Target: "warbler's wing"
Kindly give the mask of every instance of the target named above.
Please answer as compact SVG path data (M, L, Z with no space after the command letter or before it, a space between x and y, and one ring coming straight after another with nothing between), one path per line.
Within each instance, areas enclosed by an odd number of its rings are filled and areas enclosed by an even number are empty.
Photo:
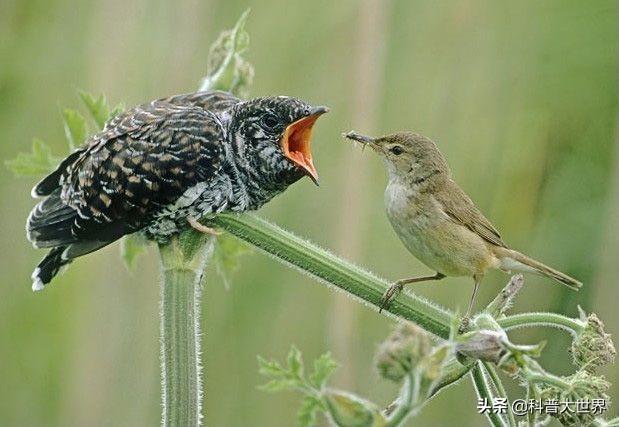
M29 238L39 247L51 247L82 242L94 241L106 244L143 227L153 216L179 199L185 191L200 182L208 182L221 168L223 132L218 117L198 106L172 104L162 101L154 101L123 113L111 120L99 134L93 136L86 145L61 163L60 168L35 187L34 194L49 196L32 210L28 223Z
M442 191L438 191L434 194L436 199L442 206L445 213L455 222L466 227L477 234L485 240L495 245L503 247L508 247L502 240L498 232L490 222L475 205L469 197L453 180L449 179L444 185Z

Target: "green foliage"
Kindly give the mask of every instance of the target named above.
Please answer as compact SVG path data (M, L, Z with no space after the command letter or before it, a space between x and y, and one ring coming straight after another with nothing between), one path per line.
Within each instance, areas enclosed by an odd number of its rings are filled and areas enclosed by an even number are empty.
M15 159L5 161L5 165L17 176L39 176L49 173L55 169L60 160L52 155L50 147L40 139L34 137L32 144L32 151L29 153L19 153Z
M338 366L337 362L331 356L330 352L327 352L314 361L314 371L309 377L310 382L315 388L320 389L324 387L328 379L337 368Z
M137 257L146 251L148 243L148 241L141 233L135 233L124 237L121 243L121 256L125 265L128 269L132 269L136 263Z
M299 425L305 427L312 426L316 424L317 412L323 408L323 403L321 399L315 396L311 395L307 395L302 399L301 405L297 414L297 418Z
M240 258L246 254L252 253L253 251L249 246L242 241L234 237L228 233L225 233L217 237L213 257L217 272L222 278L226 287L229 288L232 274L237 271L240 265Z
M17 176L25 176L36 177L50 173L54 170L62 159L53 155L50 147L40 139L34 138L31 153L20 153L13 159L5 161L5 165ZM62 111L63 122L67 144L70 152L82 144L88 135L88 130L84 116L76 110L65 107ZM80 91L79 95L91 117L101 129L107 120L120 112L124 108L121 103L111 110L104 95L94 96L86 92Z
M79 95L84 105L99 129L102 129L107 121L111 117L111 112L105 96L103 93L96 97L89 93L83 91L79 91Z
M323 354L313 362L313 371L309 376L305 376L305 369L301 352L293 345L287 355L287 362L285 366L274 360L266 360L258 355L259 373L271 380L258 388L268 392L275 392L285 390L301 391L304 395L297 417L300 426L311 426L315 424L317 411L326 409L325 402L323 397L324 387L328 379L338 366L329 353Z
M249 8L241 16L235 25L233 29L221 33L219 37L210 47L207 65L207 76L203 79L200 90L212 90L216 89L228 91L242 97L247 96L247 88L252 84L254 71L252 66L242 55L248 49L249 43L249 35L244 29L245 24L249 14Z
M66 108L62 110L64 124L65 134L67 140L71 151L82 144L87 135L87 131L86 120L81 113L75 110Z

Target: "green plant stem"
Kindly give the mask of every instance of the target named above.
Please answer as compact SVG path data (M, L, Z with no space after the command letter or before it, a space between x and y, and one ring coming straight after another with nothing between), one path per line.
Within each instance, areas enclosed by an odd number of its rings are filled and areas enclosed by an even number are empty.
M476 391L479 398L485 398L491 405L493 401L493 395L483 371L483 366L481 362L477 362L475 367L472 369L471 374ZM503 419L500 415L491 410L486 413L486 415L489 421L494 427L506 427L505 421Z
M553 327L561 329L568 332L574 336L579 334L583 329L585 324L579 320L555 313L548 313L537 312L533 313L522 313L509 316L497 320L498 324L504 329L507 330L526 327Z
M514 415L511 409L511 404L505 389L501 380L495 368L495 366L487 362L482 362L483 366L491 381L494 386L499 397L505 398L508 404L507 412L509 425L511 427L516 427L517 425Z
M368 303L379 306L385 291L390 285L387 281L344 260L310 242L306 241L279 227L255 216L246 214L220 214L208 223L222 228L241 239L248 242L281 261L293 266L330 285L334 285ZM449 338L449 334L452 314L434 304L414 295L401 293L385 310L414 322L426 330L443 339Z
M200 338L200 300L202 275L208 258L212 252L214 240L204 235L181 236L164 245L160 245L163 280L161 286L160 333L162 382L162 426L199 426L201 422L202 392ZM190 236L191 244L186 241Z
M397 405L395 410L389 417L385 427L395 427L399 426L415 411L419 409L416 405L419 401L420 377L413 373L409 373L405 378Z

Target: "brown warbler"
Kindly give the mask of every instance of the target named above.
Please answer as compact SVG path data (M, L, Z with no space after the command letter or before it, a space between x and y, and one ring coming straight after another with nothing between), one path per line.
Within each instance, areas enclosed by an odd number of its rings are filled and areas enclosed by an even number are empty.
M508 247L503 241L497 231L460 187L451 179L451 173L446 161L434 142L420 134L405 132L374 138L351 131L343 136L369 146L384 159L389 181L385 191L385 204L388 217L395 231L408 250L425 265L436 271L436 275L404 279L398 281L388 289L384 296L381 310L406 284L442 279L447 276L468 276L474 279L474 290L468 306L466 318L474 305L479 285L488 269L499 269L508 273L512 271L530 272L549 277L575 290L581 287L582 283L519 252Z

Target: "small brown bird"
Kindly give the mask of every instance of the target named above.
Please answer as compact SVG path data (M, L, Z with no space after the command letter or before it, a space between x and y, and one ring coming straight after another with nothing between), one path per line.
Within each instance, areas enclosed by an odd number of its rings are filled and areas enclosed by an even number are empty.
M388 172L389 182L385 191L385 203L388 217L395 231L408 250L425 265L436 271L436 275L399 280L386 291L381 309L407 284L442 279L447 276L468 276L474 278L474 289L466 314L467 318L474 304L479 285L488 269L499 269L508 273L512 271L531 272L551 278L575 290L581 287L582 283L519 252L511 249L504 243L497 231L460 187L452 180L450 170L445 159L433 141L419 134L408 132L397 133L377 138L373 138L350 131L344 137L368 145L382 157Z

